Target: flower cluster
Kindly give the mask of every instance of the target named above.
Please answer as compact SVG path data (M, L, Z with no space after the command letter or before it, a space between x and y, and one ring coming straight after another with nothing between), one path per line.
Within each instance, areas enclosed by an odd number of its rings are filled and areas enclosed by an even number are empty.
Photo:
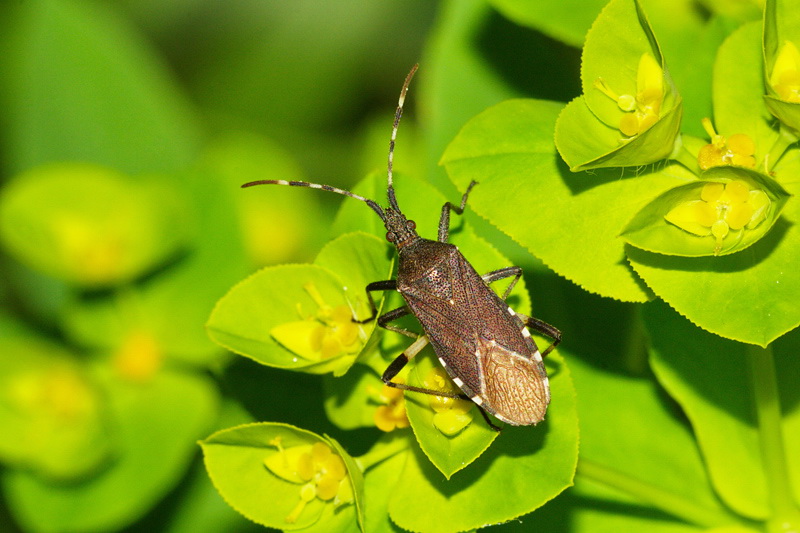
M300 320L282 324L272 329L271 334L280 343L301 357L313 361L327 360L335 357L357 353L362 346L362 333L360 324L354 321L354 311L347 305L330 306L324 299L317 288L312 282L303 286L318 307L315 313ZM298 314L304 315L302 308L298 303Z
M352 487L348 478L345 464L341 456L335 454L327 444L320 442L310 445L295 446L283 449L281 437L276 437L269 443L277 448L277 452L266 458L264 464L270 472L287 481L301 485L298 503L285 519L286 523L295 523L309 502L317 498L325 502L332 502L337 505L353 502Z
M699 199L682 202L672 209L665 217L667 221L684 230L699 236L713 236L715 240L715 253L719 253L724 239L733 231L755 228L764 220L771 201L766 193L759 189L751 190L747 182L736 180L727 183L708 182L702 187Z
M440 432L450 437L454 436L461 432L472 422L473 418L471 411L474 405L472 402L466 400L441 396L430 396L429 404L435 412L433 423ZM425 388L446 392L458 392L458 390L442 368L436 367L429 371L423 381Z
M597 78L594 82L594 87L615 101L617 105L624 113L618 124L618 128L624 135L631 137L641 134L657 122L664 98L664 74L662 68L651 54L645 52L640 59L637 74L637 91L635 96L628 94L619 95L609 87L602 78Z
M378 396L378 400L381 404L376 410L374 414L374 420L377 428L385 432L390 432L397 428L405 428L409 426L409 422L406 412L404 394L402 390L397 388L384 385L381 390Z

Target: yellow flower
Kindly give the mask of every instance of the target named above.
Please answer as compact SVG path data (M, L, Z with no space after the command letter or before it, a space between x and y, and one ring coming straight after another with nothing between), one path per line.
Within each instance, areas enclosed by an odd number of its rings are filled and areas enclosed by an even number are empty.
M384 432L390 432L397 428L405 428L409 426L409 422L406 411L404 395L402 390L397 388L384 385L381 390L377 400L382 404L376 410L374 414L374 420L377 427ZM398 379L397 382L403 382Z
M277 448L277 452L266 458L264 462L268 470L284 480L301 485L298 504L285 518L286 523L295 523L308 503L316 498L339 505L352 502L353 495L345 464L341 456L335 454L327 444L320 442L310 445L301 445L283 449L281 437L276 437L269 443Z
M435 414L433 420L434 425L440 432L449 437L453 437L462 431L472 422L473 418L471 411L474 405L471 401L440 396L430 396L429 403ZM445 392L460 392L443 369L437 367L430 370L423 381L425 387L432 390L439 390Z
M783 44L776 58L770 78L769 83L782 100L790 102L800 102L800 53L795 45L792 41L787 40Z
M343 355L352 355L357 353L363 345L363 331L360 325L354 321L354 312L348 305L341 305L334 307L327 304L313 283L308 283L304 287L318 307L315 314L302 320L285 323L271 329L271 335L286 348L305 359L313 361L320 361ZM302 317L302 311L298 308Z
M711 138L711 143L702 147L698 154L698 164L702 170L717 166L733 165L750 168L755 168L755 145L751 137L745 134L734 134L727 138L716 133L713 126L708 118L703 118L702 123L704 128Z
M620 109L625 112L620 121L618 127L623 134L630 137L643 133L658 121L660 111L664 98L664 74L662 68L651 54L645 52L640 59L637 72L636 95L625 94L619 95L610 88L602 78L597 78L593 86L615 101Z
M759 189L751 190L745 181L735 180L726 184L714 182L705 184L702 189L699 200L690 200L677 205L664 217L667 221L684 230L699 236L713 236L715 240L715 255L720 252L723 240L732 232L756 228L766 217L770 201L766 193Z
M118 374L129 381L146 382L153 378L162 365L164 357L162 350L157 341L152 334L144 331L134 331L128 334L114 356L114 366Z

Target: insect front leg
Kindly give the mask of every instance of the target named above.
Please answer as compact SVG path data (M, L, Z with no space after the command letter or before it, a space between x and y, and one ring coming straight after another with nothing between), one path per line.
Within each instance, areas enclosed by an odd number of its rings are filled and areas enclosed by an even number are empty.
M392 291L396 290L397 284L396 280L387 280L369 283L366 288L367 295L367 299L370 305L371 311L370 317L360 320L354 318L353 321L360 324L368 323L377 318L378 325L382 328L414 338L419 335L406 329L391 325L388 323L411 313L406 307L398 308L387 312L379 317L377 307L371 295L371 292L378 291Z
M450 213L451 210L460 215L463 213L470 190L478 183L472 180L462 197L461 202L459 207L453 206L450 202L446 202L443 206L438 229L438 238L439 242L448 242Z

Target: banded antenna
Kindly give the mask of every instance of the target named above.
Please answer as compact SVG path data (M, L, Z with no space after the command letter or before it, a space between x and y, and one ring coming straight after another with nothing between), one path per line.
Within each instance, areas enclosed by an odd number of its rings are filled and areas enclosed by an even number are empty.
M393 184L393 154L400 122L403 112L404 102L411 80L419 67L416 63L406 77L398 101L389 145L387 181L387 195L390 209L400 213L396 199ZM245 188L258 185L270 185L270 184L313 188L327 191L350 197L364 202L375 211L384 223L386 222L386 215L381 207L373 200L333 186L302 181L274 180L257 180L246 183L240 187Z

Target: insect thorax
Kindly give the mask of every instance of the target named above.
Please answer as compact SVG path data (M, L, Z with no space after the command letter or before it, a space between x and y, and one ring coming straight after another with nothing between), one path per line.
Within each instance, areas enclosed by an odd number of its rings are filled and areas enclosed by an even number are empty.
M452 281L449 277L449 265L453 262L453 257L460 254L456 246L448 243L443 243L426 239L418 238L416 241L403 248L399 252L398 288L403 292L403 287L410 287L424 281L426 285L430 283L450 285Z

